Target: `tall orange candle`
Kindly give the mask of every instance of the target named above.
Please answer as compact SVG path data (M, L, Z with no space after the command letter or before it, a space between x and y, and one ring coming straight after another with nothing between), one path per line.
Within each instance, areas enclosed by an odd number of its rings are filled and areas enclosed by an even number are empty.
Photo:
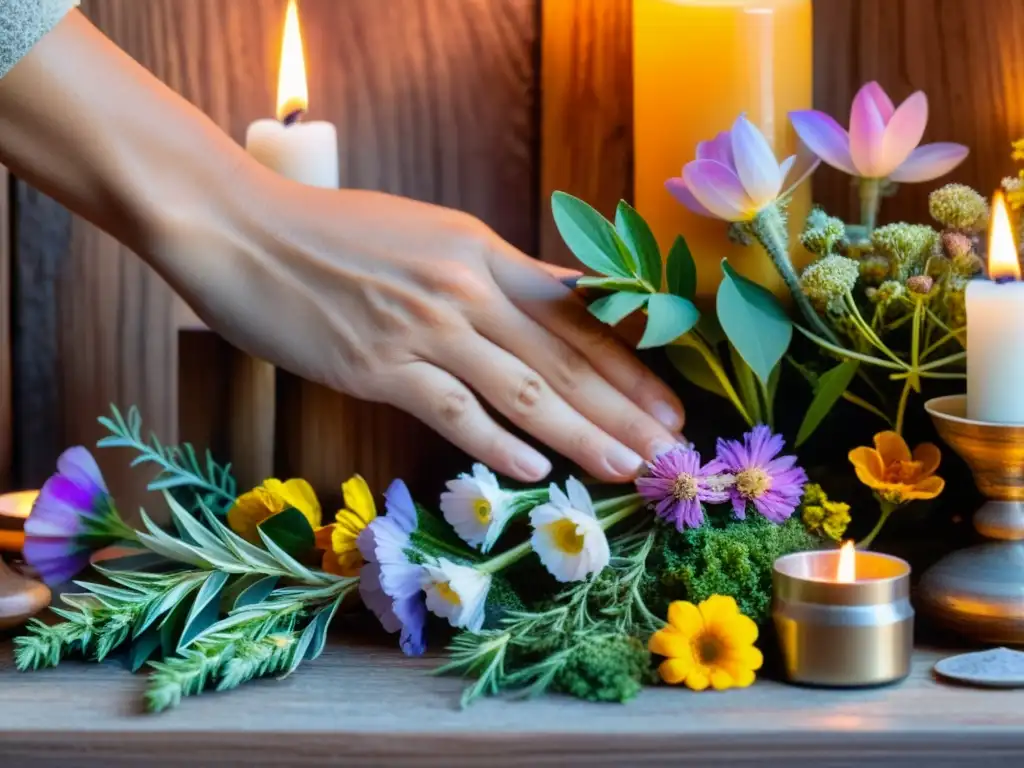
M697 144L730 128L739 114L745 114L765 134L780 160L796 152L798 142L787 117L789 112L812 107L812 0L634 0L634 86L635 202L666 253L677 234L685 235L698 266L698 294L706 297L714 294L721 276L719 262L726 256L737 270L785 297L786 289L766 254L756 245L745 247L727 241L727 223L692 214L672 198L663 185L668 178L679 175L683 165L694 159ZM811 191L806 182L797 190L790 208L791 253L798 266L807 258L796 238L810 209Z

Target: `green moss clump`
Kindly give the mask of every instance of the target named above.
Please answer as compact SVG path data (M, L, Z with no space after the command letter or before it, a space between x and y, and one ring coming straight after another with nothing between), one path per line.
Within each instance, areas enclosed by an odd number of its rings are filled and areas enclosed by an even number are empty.
M637 638L627 635L593 635L574 646L567 661L559 670L554 681L554 689L581 699L598 702L625 702L635 698L645 684L655 682L650 653L644 643Z
M807 532L797 514L781 526L758 516L745 520L714 523L681 534L666 528L648 565L649 578L645 586L648 606L658 615L666 616L668 604L675 600L685 600L696 604L716 594L730 596L736 600L741 611L759 624L766 624L770 618L773 563L779 556L819 548L822 540Z

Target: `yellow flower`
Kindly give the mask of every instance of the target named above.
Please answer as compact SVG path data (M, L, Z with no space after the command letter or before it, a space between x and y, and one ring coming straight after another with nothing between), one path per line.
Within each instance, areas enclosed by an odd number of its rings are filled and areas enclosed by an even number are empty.
M684 683L694 691L706 690L709 686L716 690L747 687L755 681L755 672L763 664L763 655L754 645L758 635L757 625L749 618L741 613L733 597L714 595L696 606L689 602L677 601L670 604L668 611L669 625L652 635L649 642L649 651L667 658L659 665L659 674L666 683L673 684Z
M941 462L941 453L938 447L930 443L921 443L912 453L904 440L897 432L887 431L876 434L874 440L875 448L857 447L849 453L848 458L855 468L860 481L875 491L883 501L899 505L910 501L933 499L944 490L944 480L934 474Z
M822 533L832 539L837 541L841 540L851 520L849 504L830 500L819 484L808 484L805 488L803 500L803 513L802 518L806 528L813 533Z
M335 522L318 530L316 534L317 547L324 550L322 567L325 571L346 577L357 576L363 563L363 559L357 545L357 537L377 515L374 500L366 481L360 475L356 475L343 484L342 489L346 507L336 513Z
M301 512L315 531L321 524L321 508L315 493L309 483L302 479L291 479L285 482L272 478L264 481L262 485L240 496L227 514L227 522L232 530L250 542L259 543L260 539L257 530L261 523L286 509L293 508Z

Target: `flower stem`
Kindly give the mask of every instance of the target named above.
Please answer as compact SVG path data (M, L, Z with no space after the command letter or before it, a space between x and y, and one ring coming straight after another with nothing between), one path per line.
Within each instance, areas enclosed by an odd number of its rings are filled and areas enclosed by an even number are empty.
M891 427L893 421L883 411L868 401L848 391L843 393L842 398L853 404L858 406L871 413L877 416Z
M856 546L857 549L868 549L871 545L886 523L893 512L897 509L897 505L890 502L880 501L881 514L878 522L872 531L862 540Z
M844 359L851 359L893 370L902 371L906 370L905 364L898 365L887 360L853 351L827 341L805 329L799 325L795 325L796 329L816 344Z
M851 293L847 291L844 297L844 302L850 312L850 316L867 341L892 360L899 365L905 368L906 364L894 353L890 350L871 328L861 314Z
M747 410L739 397L717 355L705 341L696 332L691 332L672 342L679 346L689 346L700 353L730 401L747 424L752 427L755 423L751 418Z
M789 238L786 218L774 203L761 210L751 223L751 230L771 259L778 272L783 279L797 306L809 324L816 329L819 334L832 343L839 344L839 339L817 312L801 288L799 280L789 256Z
M601 527L604 532L614 525L620 522L644 507L646 501L638 494L633 494L596 503L593 508L600 520ZM481 564L476 567L479 572L492 575L499 572L523 559L533 551L532 542L528 539L515 547ZM615 510L602 518L600 513L609 510Z
M861 178L859 187L861 207L861 223L865 230L867 238L870 239L876 226L881 200L881 179Z

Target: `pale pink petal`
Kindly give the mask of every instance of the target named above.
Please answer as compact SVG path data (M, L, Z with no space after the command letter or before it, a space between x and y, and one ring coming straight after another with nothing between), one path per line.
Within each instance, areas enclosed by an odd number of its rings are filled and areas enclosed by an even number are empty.
M882 178L893 169L884 167L884 141L886 122L872 93L866 85L857 95L853 103L850 126L850 146L853 163L860 176L868 178Z
M833 117L818 111L808 110L790 113L790 119L797 134L804 144L827 164L850 175L858 175L850 154L850 135Z
M680 177L674 177L666 181L665 186L675 199L695 214L711 218L718 218L700 203L688 188L684 179Z
M732 145L737 174L754 206L759 209L777 198L782 188L782 176L778 162L770 145L759 129L742 114L736 121L732 129Z
M929 181L949 173L965 159L969 153L969 149L965 146L953 143L935 143L922 146L914 150L906 161L888 177L893 181L911 183Z
M780 173L784 179L788 176L797 159L797 155L793 155L783 160L779 167L780 169Z
M700 204L718 218L732 222L750 219L756 211L739 178L732 170L717 162L705 160L698 160L688 164L684 169L684 178L686 185Z
M797 155L787 160L788 166L784 163L784 184L783 195L789 195L801 184L819 167L821 160L805 146L801 146Z
M863 85L858 94L859 97L863 94L864 98L870 99L875 105L885 124L888 124L895 112L895 108L892 101L880 84L876 80Z
M885 129L883 160L885 171L880 175L887 176L904 163L923 138L928 119L928 101L924 92L918 91L907 99L896 111Z
M735 170L735 163L732 146L732 138L730 131L722 131L713 140L701 142L697 145L696 160L712 160L720 163L731 169Z

